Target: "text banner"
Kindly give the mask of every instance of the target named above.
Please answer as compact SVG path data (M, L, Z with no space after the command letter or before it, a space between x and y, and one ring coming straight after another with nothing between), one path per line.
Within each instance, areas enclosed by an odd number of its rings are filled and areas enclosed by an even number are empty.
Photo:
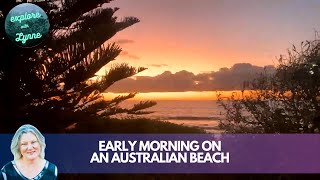
M201 135L191 134L44 134L46 141L46 159L57 165L60 173L320 173L320 135L312 135L290 134L278 135L264 134L207 134ZM0 137L0 147L2 147L0 158L0 164L1 166L13 159L10 149L12 134L2 134Z

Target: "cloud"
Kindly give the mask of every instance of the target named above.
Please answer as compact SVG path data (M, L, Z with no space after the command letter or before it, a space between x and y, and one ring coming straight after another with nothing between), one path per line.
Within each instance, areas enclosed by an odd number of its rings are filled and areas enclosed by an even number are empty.
M127 51L122 50L120 55L128 58L137 60L141 58L137 56L136 55L132 54ZM117 44L123 44L121 45L126 44L130 44L135 43L135 41L130 39L119 39L115 41Z
M129 55L128 51L121 51L121 54L119 55L125 56Z
M146 65L148 66L160 68L161 67L168 67L168 64L148 64L150 65Z
M139 57L138 56L129 54L128 57L131 59L139 60L141 58Z
M118 44L128 44L135 43L135 41L134 40L126 39L120 39L116 41L114 41Z
M125 79L117 82L107 90L109 91L118 93L125 92L169 92L192 91L201 91L224 90L232 90L241 89L244 81L253 80L257 75L265 70L272 73L276 70L273 66L268 66L262 67L256 66L246 63L238 63L240 64L235 64L230 68L221 68L218 72L213 72L215 71L202 73L196 75L191 72L185 70L175 73L171 73L170 71L166 71L161 74L154 77L143 76L139 76L134 79L130 78ZM160 64L154 64L157 66Z
M261 67L252 65L248 63L237 63L239 64L234 64L230 69L228 68L222 68L218 71L217 72L213 72L213 81L215 84L215 89L226 90L241 89L244 81L251 81L255 78L256 78L258 74L262 73L265 68L268 72L272 73L276 70L273 66L269 66Z
M141 58L137 56L129 53L128 51L123 51L125 50L121 51L120 55L123 57L126 57L132 59L138 60Z

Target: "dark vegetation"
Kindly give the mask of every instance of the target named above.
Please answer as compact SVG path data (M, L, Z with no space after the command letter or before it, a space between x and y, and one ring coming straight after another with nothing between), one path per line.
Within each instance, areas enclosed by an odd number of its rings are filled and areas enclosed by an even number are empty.
M4 28L0 28L0 82L1 86L0 95L0 132L13 132L20 126L27 123L35 125L43 132L58 133L64 133L69 126L77 124L76 128L83 130L82 126L87 126L90 119L90 128L88 132L95 132L96 127L101 133L102 129L99 121L108 120L110 116L120 113L135 114L151 113L144 110L156 104L152 101L141 102L128 109L120 108L119 103L134 97L135 93L117 97L111 100L104 100L101 93L106 92L109 87L118 81L134 75L146 69L142 67L135 68L125 64L116 64L106 71L104 76L97 76L96 72L116 58L121 53L121 48L113 42L105 43L118 32L139 22L136 17L126 17L119 20L114 14L120 8L102 8L102 3L109 3L110 0L70 0L56 1L35 3L45 10L49 18L50 26L50 31L45 41L35 48L21 48L16 46L6 37ZM0 24L4 24L5 18L8 13L17 3L13 1L0 1Z
M85 133L114 133L144 133L142 134L149 133L192 133L197 134L201 133L205 133L205 131L199 128L182 126L168 122L165 122L157 120L153 120L141 118L135 118L131 119L131 118L119 120L120 119L107 119L103 118L97 120L97 123L93 124L91 122L87 121L84 125L80 127L70 131L70 132Z
M244 82L244 88L241 94L235 94L231 97L226 98L220 93L218 102L226 111L226 119L220 122L220 127L231 133L319 133L320 123L320 44L318 40L312 41L302 42L299 47L293 46L286 56L281 56L275 73L270 73L266 71L253 81L249 82Z

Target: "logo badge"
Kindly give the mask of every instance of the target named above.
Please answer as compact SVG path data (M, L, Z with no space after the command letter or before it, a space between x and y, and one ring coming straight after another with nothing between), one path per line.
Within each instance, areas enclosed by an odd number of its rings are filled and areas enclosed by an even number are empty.
M38 6L34 4L28 3L24 3L16 6L12 9L10 11L6 17L5 22L5 31L10 40L16 45L24 48L28 48L33 47L41 43L45 38L49 31L50 26L49 22L48 17L43 9Z

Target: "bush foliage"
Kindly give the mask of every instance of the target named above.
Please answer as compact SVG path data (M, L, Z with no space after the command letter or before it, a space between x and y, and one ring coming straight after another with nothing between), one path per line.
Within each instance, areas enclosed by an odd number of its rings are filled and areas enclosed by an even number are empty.
M299 48L294 47L284 56L280 56L275 74L265 71L258 76L254 81L248 82L244 82L244 86L241 94L234 94L230 97L223 97L223 94L218 94L218 104L224 108L226 118L220 122L220 127L231 133L311 133L318 132L320 120L320 54L320 44L318 40L313 41L306 41L301 43Z

